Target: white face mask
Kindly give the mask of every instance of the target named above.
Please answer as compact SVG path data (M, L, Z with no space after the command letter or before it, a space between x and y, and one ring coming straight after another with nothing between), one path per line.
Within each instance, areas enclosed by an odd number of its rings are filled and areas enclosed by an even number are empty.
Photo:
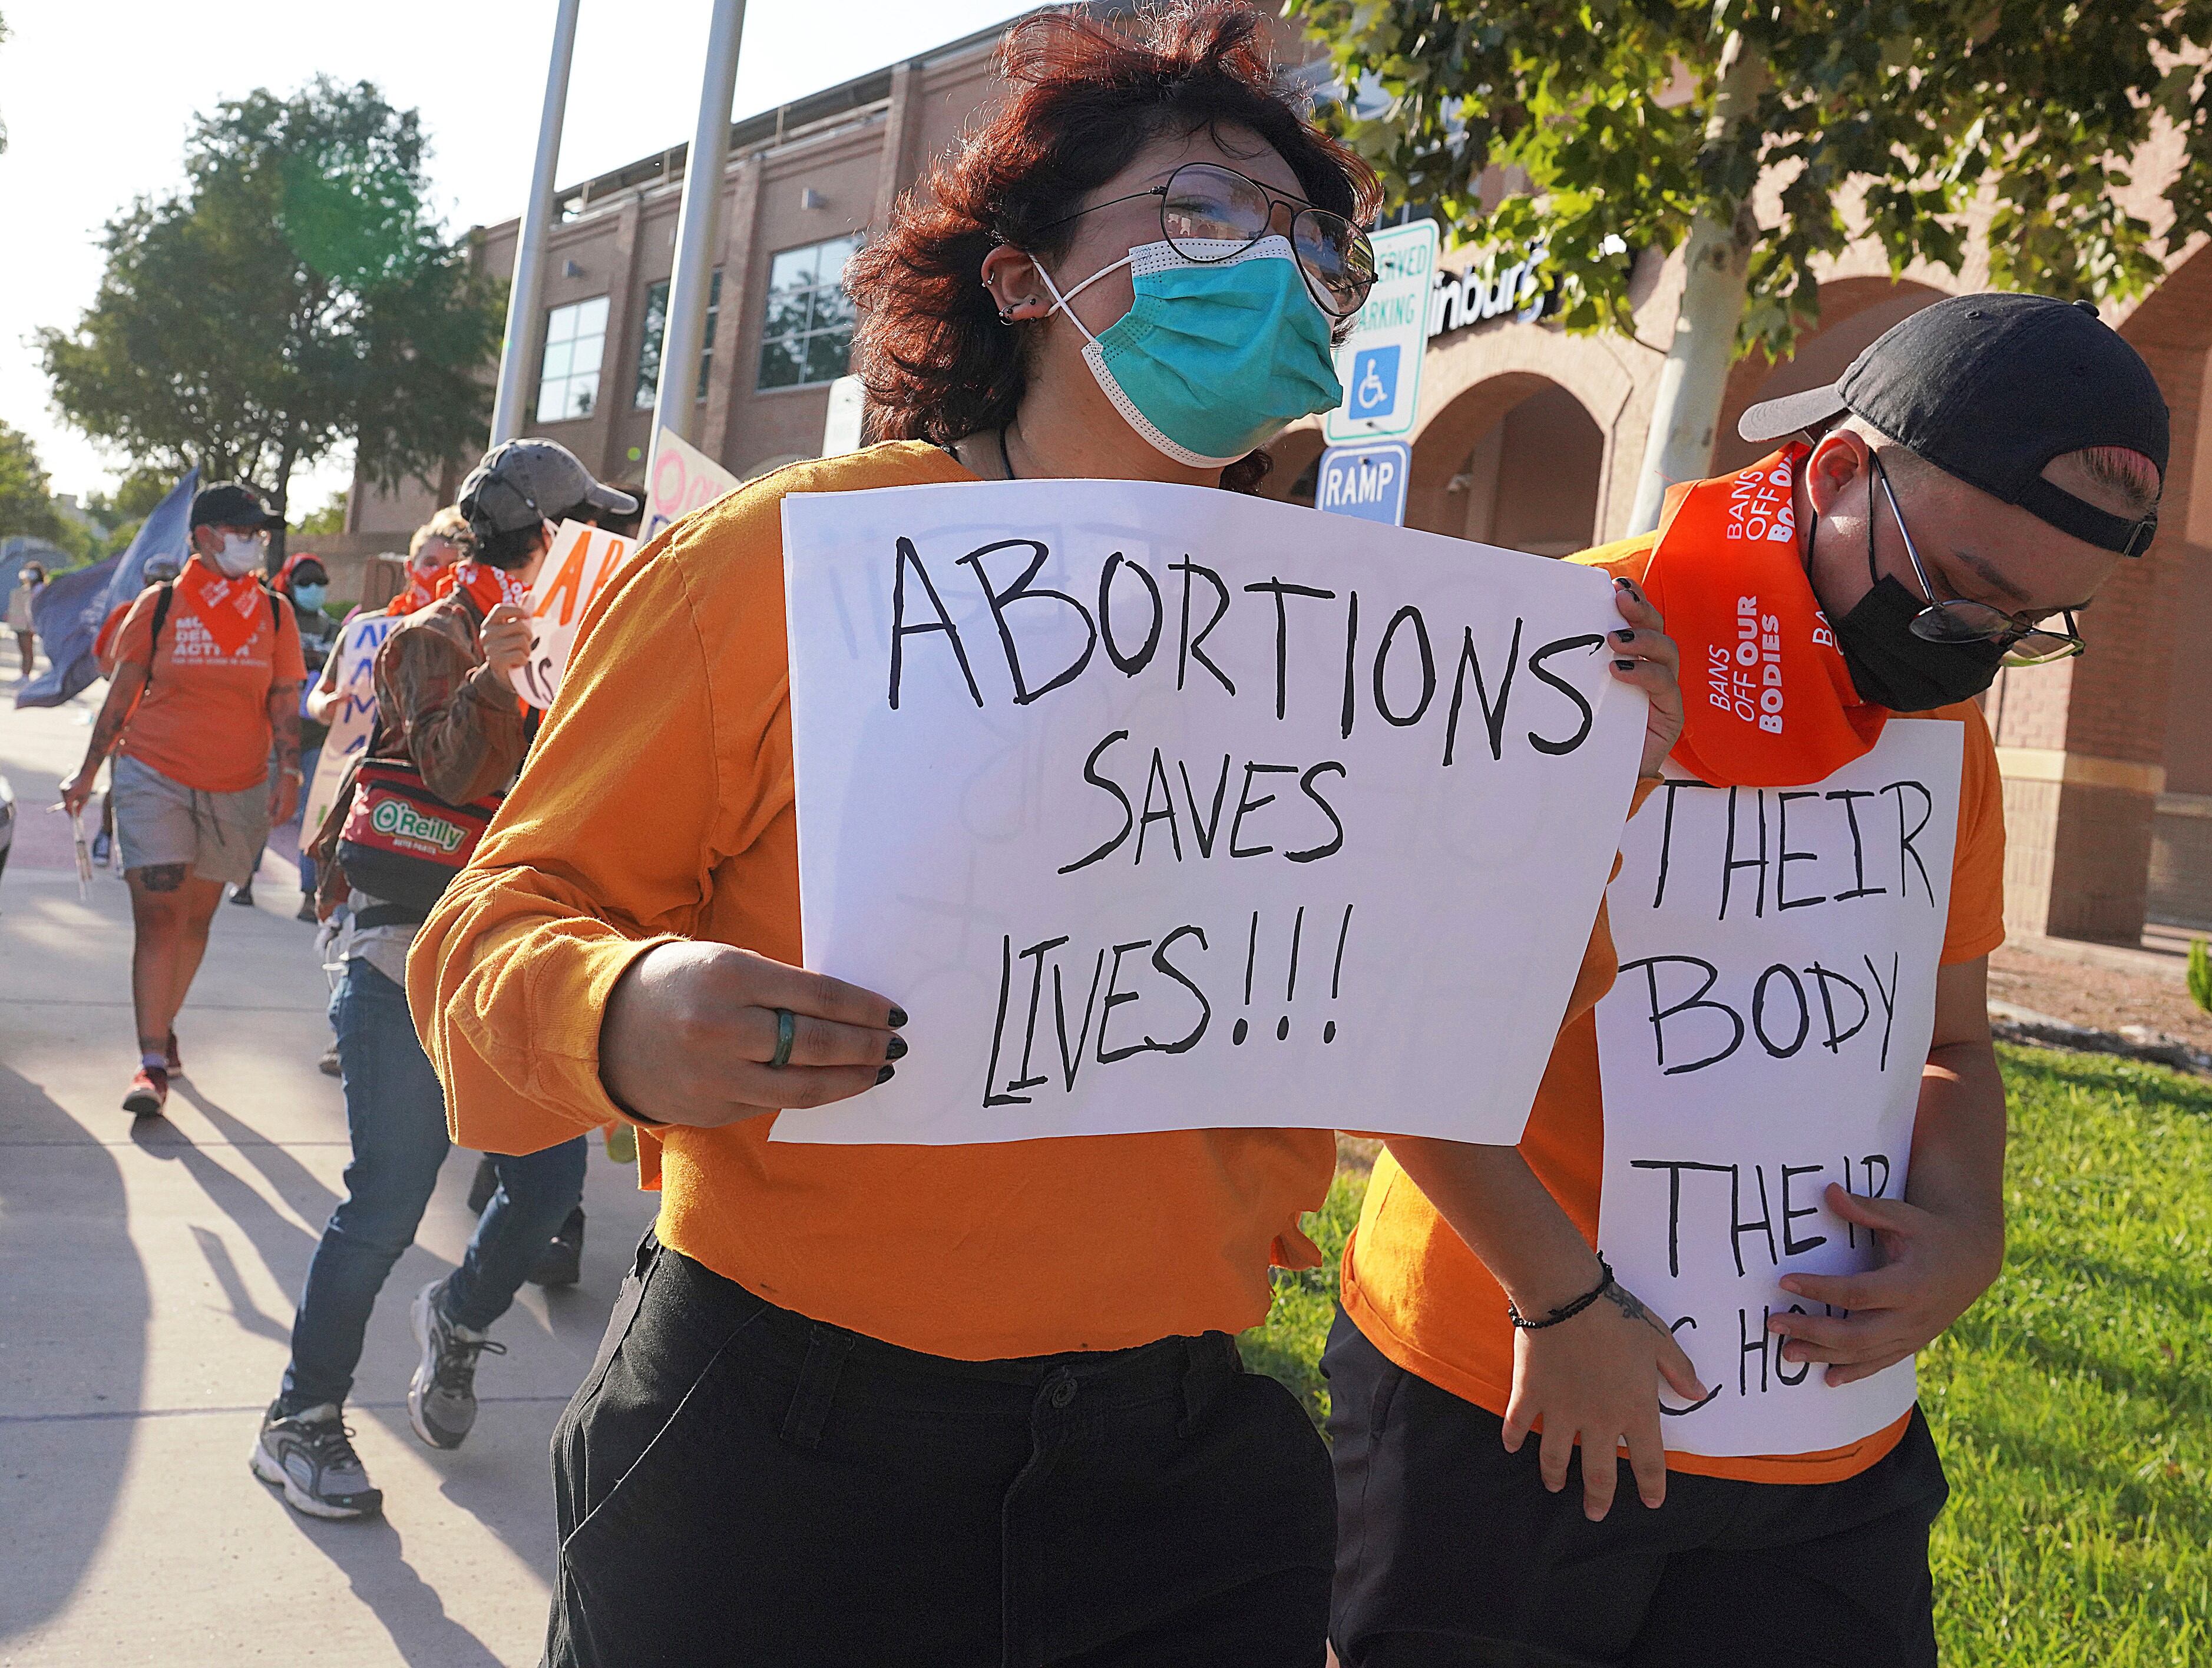
M210 560L226 576L234 578L242 576L261 564L266 547L263 539L233 533L225 535L222 545Z

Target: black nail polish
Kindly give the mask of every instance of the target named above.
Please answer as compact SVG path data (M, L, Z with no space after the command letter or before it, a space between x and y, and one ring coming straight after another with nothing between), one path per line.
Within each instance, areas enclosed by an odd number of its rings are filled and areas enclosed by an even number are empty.
M890 1028L896 1029L902 1028L908 1021L908 1016L902 1008L894 1007L890 1011L889 1022Z
M875 1080L876 1083L879 1085L889 1081L895 1074L895 1067L886 1064L879 1071Z
M1633 641L1636 634L1632 628L1624 628L1614 632L1614 636L1621 641L1626 643Z
M1617 658L1613 662L1615 669L1624 671L1632 671L1635 670L1638 663L1632 658Z
M908 1052L908 1046L902 1037L894 1036L890 1041L886 1048L886 1059L895 1061L904 1057Z

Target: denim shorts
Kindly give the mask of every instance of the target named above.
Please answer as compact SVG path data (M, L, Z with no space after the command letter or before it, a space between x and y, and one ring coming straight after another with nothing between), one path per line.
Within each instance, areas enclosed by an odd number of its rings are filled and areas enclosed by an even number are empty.
M265 780L238 792L218 793L190 788L137 760L118 755L112 772L116 832L125 870L167 865L188 865L196 878L241 884L250 880L269 829L269 788Z

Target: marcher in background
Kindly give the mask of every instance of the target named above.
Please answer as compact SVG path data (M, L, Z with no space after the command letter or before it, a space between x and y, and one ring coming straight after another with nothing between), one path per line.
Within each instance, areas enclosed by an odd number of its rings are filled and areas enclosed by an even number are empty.
M1685 773L1732 790L1814 784L1870 751L1892 720L1962 725L1965 746L1948 915L1938 964L1893 974L1893 1018L1911 1035L1910 992L1934 991L1933 1039L1921 1072L1903 1198L1866 1197L1829 1184L1824 1203L1854 1233L1880 1236L1882 1265L1859 1276L1785 1275L1794 1305L1693 1337L1710 1372L1736 1374L1741 1352L1796 1386L1816 1367L1838 1386L1901 1362L1942 1334L1997 1277L2003 1259L2005 1096L1987 1025L1987 956L2003 939L2004 803L1994 742L1974 701L2000 670L2081 652L2075 617L2118 564L2148 547L2168 449L2168 412L2148 366L2093 312L2033 295L1979 294L1942 300L1891 327L1834 384L1750 408L1739 432L1783 448L1735 476L1670 488L1660 529L1576 558L1644 584L1684 647L1688 723L1673 756ZM1332 1639L1345 1668L1540 1663L1670 1668L1932 1668L1937 1659L1927 1537L1948 1488L1927 1422L1917 1407L1863 1440L1748 1457L1669 1451L1665 1502L1654 1511L1614 1504L1614 1439L1583 1432L1580 1488L1567 1485L1571 1429L1522 1445L1528 1339L1587 1330L1603 1312L1517 1335L1499 1281L1446 1226L1444 1204L1386 1150L1343 1262L1343 1301L1326 1352L1341 1534ZM1601 1190L1606 1149L1680 1153L1696 1143L1601 1079L1598 1025L1585 1013L1563 1034L1522 1143L1531 1168L1583 1234L1581 1281L1597 1277L1596 1233L1628 1234ZM1701 669L1735 666L1746 597L1766 633L1770 725ZM1734 1211L1739 1246L1757 1247L1771 1168ZM1821 885L1802 822L1798 886L1797 908ZM1849 1114L1870 1135L1889 1101L1880 1088ZM1761 1109L1786 1150L1802 1106ZM1863 878L1852 910L1906 909ZM1760 933L1740 909L1730 929Z
M325 901L345 890L351 912L336 949L343 969L331 1002L353 1155L342 1200L317 1245L295 1322L290 1362L252 1451L252 1471L304 1513L332 1519L361 1516L382 1505L348 1438L343 1415L372 1308L393 1264L412 1241L450 1146L447 1103L410 1019L404 986L406 955L424 917L467 849L392 838L371 804L381 793L408 810L408 820L481 828L523 761L534 723L508 681L532 642L526 599L557 519L586 506L628 507L558 444L530 440L499 446L469 476L460 499L474 533L471 555L440 600L411 612L380 647L374 664L378 722L352 790L317 834ZM586 1144L581 1136L527 1156L499 1159L497 1181L458 1269L416 1294L410 1313L421 1355L406 1394L410 1425L427 1445L453 1449L467 1437L477 1412L473 1376L482 1353L503 1353L489 1332L581 1194Z
M302 783L298 747L298 694L306 676L292 611L259 579L270 528L282 523L248 487L225 482L200 489L190 512L191 553L175 580L149 586L131 605L115 638L115 669L81 770L62 788L63 805L75 817L92 794L100 766L113 752L117 829L133 909L132 990L140 1063L122 1104L137 1117L157 1115L165 1106L170 1075L182 1071L173 1023L204 954L212 916L225 884L246 881L270 823L290 815Z
M467 559L471 549L468 522L456 505L441 507L412 535L410 545L408 588L387 604L385 612L395 616L407 615L435 601L452 587L455 566Z
M617 1119L635 1124L663 1205L589 1377L555 1439L560 1558L545 1659L551 1667L641 1662L1199 1664L1215 1668L1321 1668L1335 1515L1325 1447L1292 1394L1241 1365L1233 1337L1267 1313L1272 1265L1318 1261L1298 1218L1322 1204L1335 1159L1328 1129L1206 1129L953 1147L822 1146L772 1140L775 1126L884 1082L908 1052L896 999L802 968L781 506L787 494L1083 476L1250 490L1274 434L1341 401L1331 349L1368 300L1380 191L1371 169L1304 120L1304 94L1272 72L1260 13L1215 3L1139 8L1107 22L1072 9L1032 13L1005 36L1002 105L895 213L846 275L862 319L856 347L881 445L771 473L683 521L608 581L514 800L427 924L409 962L413 1006L465 1141L530 1151ZM1615 675L1652 697L1644 767L1655 772L1681 719L1657 617L1625 592ZM1622 1380L1645 1394L1670 1342L1625 1323ZM1573 1001L1594 1002L1612 967L1601 923ZM1521 1163L1511 1148L1455 1148L1471 1170Z
M7 610L8 625L15 634L21 658L21 676L27 680L33 675L35 664L35 624L31 607L39 590L45 585L47 575L42 564L28 560L21 565L17 584L9 593Z
M314 553L301 551L289 556L276 578L273 588L290 603L301 638L303 659L311 679L319 677L336 640L338 628L320 609L330 583L327 571ZM313 780L327 725L312 716L308 691L303 687L300 745L303 784ZM302 850L299 865L301 899L295 917L306 922L314 920L315 873L313 857ZM249 907L254 903L252 878L232 890L230 902ZM295 825L304 812L304 792L292 815ZM258 872L259 857L258 853L253 872Z

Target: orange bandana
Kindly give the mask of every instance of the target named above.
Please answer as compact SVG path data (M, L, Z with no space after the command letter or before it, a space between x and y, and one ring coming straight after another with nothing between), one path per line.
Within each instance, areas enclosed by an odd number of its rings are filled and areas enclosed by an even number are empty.
M464 588L476 603L481 614L487 614L502 601L527 608L531 595L530 587L518 584L508 572L478 563L464 561L448 570L453 576L445 589Z
M410 566L408 588L387 605L385 611L388 616L400 617L428 605L443 597L452 587L454 581L454 566L450 564L445 567L424 572Z
M194 556L187 561L175 581L174 594L203 624L225 659L233 658L251 642L267 613L259 579L252 573L232 579L216 572Z
M1792 488L1796 471L1810 448L1795 442L1735 475L1671 488L1644 585L1680 648L1687 725L1673 753L1677 761L1708 784L1781 787L1820 779L1871 749L1890 715L1885 708L1861 702L1808 580L1795 526Z

